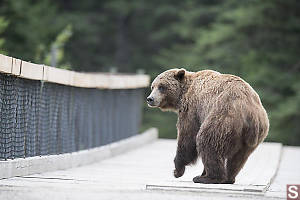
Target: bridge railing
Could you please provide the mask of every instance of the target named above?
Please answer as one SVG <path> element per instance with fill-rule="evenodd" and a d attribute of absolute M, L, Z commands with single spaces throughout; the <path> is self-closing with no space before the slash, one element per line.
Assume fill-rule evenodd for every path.
<path fill-rule="evenodd" d="M 129 75 L 97 73 L 82 73 L 60 69 L 43 65 L 34 64 L 0 54 L 0 160 L 67 153 L 101 146 L 107 144 L 129 137 L 138 133 L 141 117 L 143 89 L 149 85 L 149 76 L 145 75 Z"/>

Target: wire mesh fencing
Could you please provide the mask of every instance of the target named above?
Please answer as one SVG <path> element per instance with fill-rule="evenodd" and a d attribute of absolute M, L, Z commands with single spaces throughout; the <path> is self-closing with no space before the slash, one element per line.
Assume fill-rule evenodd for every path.
<path fill-rule="evenodd" d="M 14 76 L 0 74 L 0 159 L 3 160 L 36 156 L 66 153 L 97 147 L 107 144 L 129 137 L 138 133 L 141 117 L 143 89 L 118 89 L 112 90 L 81 88 L 19 78 Z"/>

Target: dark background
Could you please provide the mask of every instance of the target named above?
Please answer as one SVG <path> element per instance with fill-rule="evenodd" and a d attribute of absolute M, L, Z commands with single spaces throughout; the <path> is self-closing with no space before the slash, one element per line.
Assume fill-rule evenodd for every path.
<path fill-rule="evenodd" d="M 56 54 L 55 66 L 80 71 L 101 71 L 143 73 L 150 74 L 152 78 L 166 69 L 177 67 L 182 67 L 192 71 L 211 69 L 226 73 L 232 73 L 241 77 L 252 85 L 261 97 L 263 103 L 269 115 L 271 126 L 268 140 L 281 142 L 290 145 L 300 145 L 300 0 L 294 0 L 190 0 L 186 1 L 178 0 L 84 0 L 0 0 L 0 53 L 37 63 L 54 64 L 50 57 Z M 144 104 L 144 115 L 142 129 L 155 126 L 159 128 L 161 137 L 176 138 L 176 115 L 172 113 L 163 113 L 156 109 L 149 109 Z"/>

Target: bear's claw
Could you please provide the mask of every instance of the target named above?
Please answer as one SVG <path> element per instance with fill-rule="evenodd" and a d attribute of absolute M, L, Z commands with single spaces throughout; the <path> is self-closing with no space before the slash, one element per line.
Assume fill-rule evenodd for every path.
<path fill-rule="evenodd" d="M 193 182 L 196 183 L 212 184 L 232 184 L 236 181 L 234 180 L 225 180 L 213 178 L 211 178 L 203 176 L 197 176 L 193 178 Z"/>
<path fill-rule="evenodd" d="M 213 179 L 208 177 L 202 176 L 197 176 L 193 178 L 193 182 L 196 183 L 212 184 L 219 184 L 223 181 L 217 179 Z"/>
<path fill-rule="evenodd" d="M 175 178 L 179 178 L 180 177 L 184 174 L 185 170 L 185 168 L 183 168 L 179 170 L 176 169 L 173 171 L 174 175 Z"/>

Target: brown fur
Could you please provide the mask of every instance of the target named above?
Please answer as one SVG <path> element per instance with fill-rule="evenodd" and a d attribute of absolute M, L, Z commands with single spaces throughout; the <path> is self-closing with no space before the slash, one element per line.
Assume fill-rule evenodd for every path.
<path fill-rule="evenodd" d="M 196 176 L 193 181 L 199 183 L 234 183 L 236 176 L 244 165 L 249 156 L 268 134 L 269 123 L 267 114 L 261 103 L 260 98 L 250 85 L 240 78 L 236 76 L 227 74 L 223 74 L 210 70 L 205 70 L 197 72 L 189 72 L 182 69 L 171 69 L 159 75 L 153 82 L 151 87 L 152 91 L 151 95 L 147 99 L 150 106 L 173 111 L 178 114 L 178 118 L 177 127 L 178 133 L 177 137 L 178 141 L 176 156 L 174 160 L 175 165 L 174 176 L 179 177 L 183 175 L 185 170 L 185 166 L 196 162 L 198 157 L 200 156 L 204 165 L 204 170 L 201 176 Z"/>

